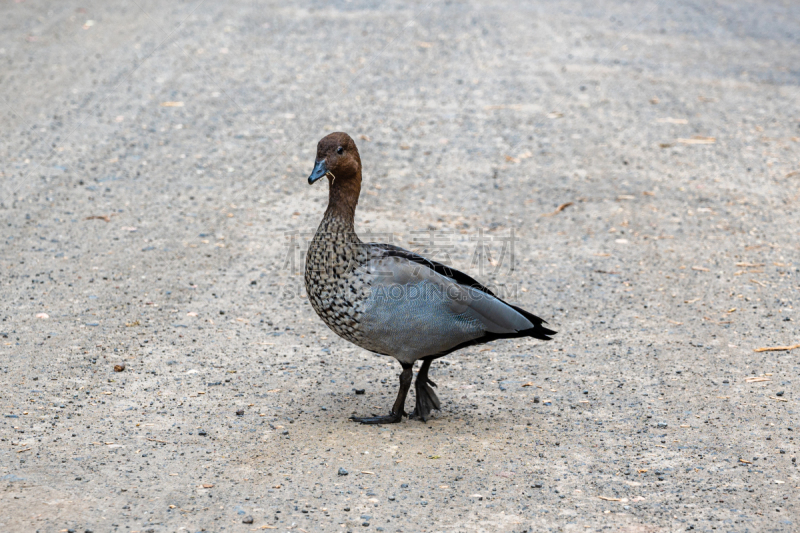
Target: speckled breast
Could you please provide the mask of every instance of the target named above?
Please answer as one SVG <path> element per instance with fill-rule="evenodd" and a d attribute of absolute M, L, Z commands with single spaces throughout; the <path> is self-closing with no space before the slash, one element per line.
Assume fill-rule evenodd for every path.
<path fill-rule="evenodd" d="M 363 335 L 358 325 L 369 295 L 368 281 L 363 266 L 366 262 L 367 253 L 363 245 L 354 234 L 327 231 L 321 226 L 309 246 L 306 259 L 305 278 L 306 290 L 312 307 L 329 328 L 343 338 L 366 349 L 370 349 L 363 341 Z"/>

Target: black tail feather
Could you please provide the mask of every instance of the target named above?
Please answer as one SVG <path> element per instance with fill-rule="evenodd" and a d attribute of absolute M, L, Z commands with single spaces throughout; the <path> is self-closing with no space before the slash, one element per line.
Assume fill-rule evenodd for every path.
<path fill-rule="evenodd" d="M 536 338 L 542 340 L 551 340 L 551 336 L 556 334 L 557 332 L 542 325 L 548 323 L 542 319 L 523 309 L 513 305 L 507 304 L 508 305 L 521 314 L 532 323 L 534 327 L 518 332 L 518 336 L 526 336 Z"/>

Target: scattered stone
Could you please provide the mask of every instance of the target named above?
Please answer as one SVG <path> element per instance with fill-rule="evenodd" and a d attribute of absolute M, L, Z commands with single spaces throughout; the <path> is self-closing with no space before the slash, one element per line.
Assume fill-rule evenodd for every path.
<path fill-rule="evenodd" d="M 198 435 L 201 436 L 207 436 L 207 432 L 204 430 L 202 429 L 198 431 Z"/>
<path fill-rule="evenodd" d="M 338 470 L 338 475 L 341 476 L 345 476 L 349 474 L 349 472 L 343 468 L 341 466 Z"/>
<path fill-rule="evenodd" d="M 253 517 L 251 515 L 247 515 L 242 519 L 242 523 L 247 524 L 252 524 L 254 521 Z"/>
<path fill-rule="evenodd" d="M 534 396 L 533 401 L 533 403 L 540 403 L 540 397 L 538 396 Z"/>
<path fill-rule="evenodd" d="M 115 372 L 123 372 L 126 368 L 126 366 L 124 362 L 117 364 L 113 367 L 113 368 Z"/>
<path fill-rule="evenodd" d="M 668 426 L 669 425 L 665 422 L 659 422 L 657 425 L 658 428 L 661 429 L 666 429 Z"/>
<path fill-rule="evenodd" d="M 236 412 L 237 417 L 238 416 L 243 416 L 244 414 L 244 410 L 242 409 L 238 410 Z"/>
<path fill-rule="evenodd" d="M 356 395 L 364 395 L 365 393 L 365 389 L 354 389 Z"/>
<path fill-rule="evenodd" d="M 350 511 L 350 507 L 345 507 L 343 510 L 343 511 L 348 512 Z"/>
<path fill-rule="evenodd" d="M 785 391 L 778 391 L 776 394 L 776 396 L 781 397 L 784 395 Z"/>

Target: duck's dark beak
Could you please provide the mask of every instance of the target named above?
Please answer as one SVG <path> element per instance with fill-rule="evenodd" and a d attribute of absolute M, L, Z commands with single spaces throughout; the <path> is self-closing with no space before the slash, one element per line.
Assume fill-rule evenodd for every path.
<path fill-rule="evenodd" d="M 328 171 L 325 160 L 317 161 L 312 172 L 308 178 L 309 186 L 315 182 L 326 175 Z"/>

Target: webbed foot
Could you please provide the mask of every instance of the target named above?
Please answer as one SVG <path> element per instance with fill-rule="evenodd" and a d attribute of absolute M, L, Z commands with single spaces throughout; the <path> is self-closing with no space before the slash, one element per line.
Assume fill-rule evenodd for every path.
<path fill-rule="evenodd" d="M 427 373 L 421 380 L 419 376 L 415 382 L 416 400 L 415 408 L 410 417 L 420 419 L 425 422 L 430 418 L 430 414 L 433 409 L 439 410 L 441 405 L 437 395 L 431 386 L 435 387 L 437 386 L 434 382 L 427 378 Z"/>
<path fill-rule="evenodd" d="M 398 423 L 402 421 L 402 415 L 398 415 L 394 413 L 390 413 L 389 415 L 368 417 L 361 417 L 351 416 L 350 420 L 364 424 L 374 425 L 383 424 L 387 424 Z"/>

